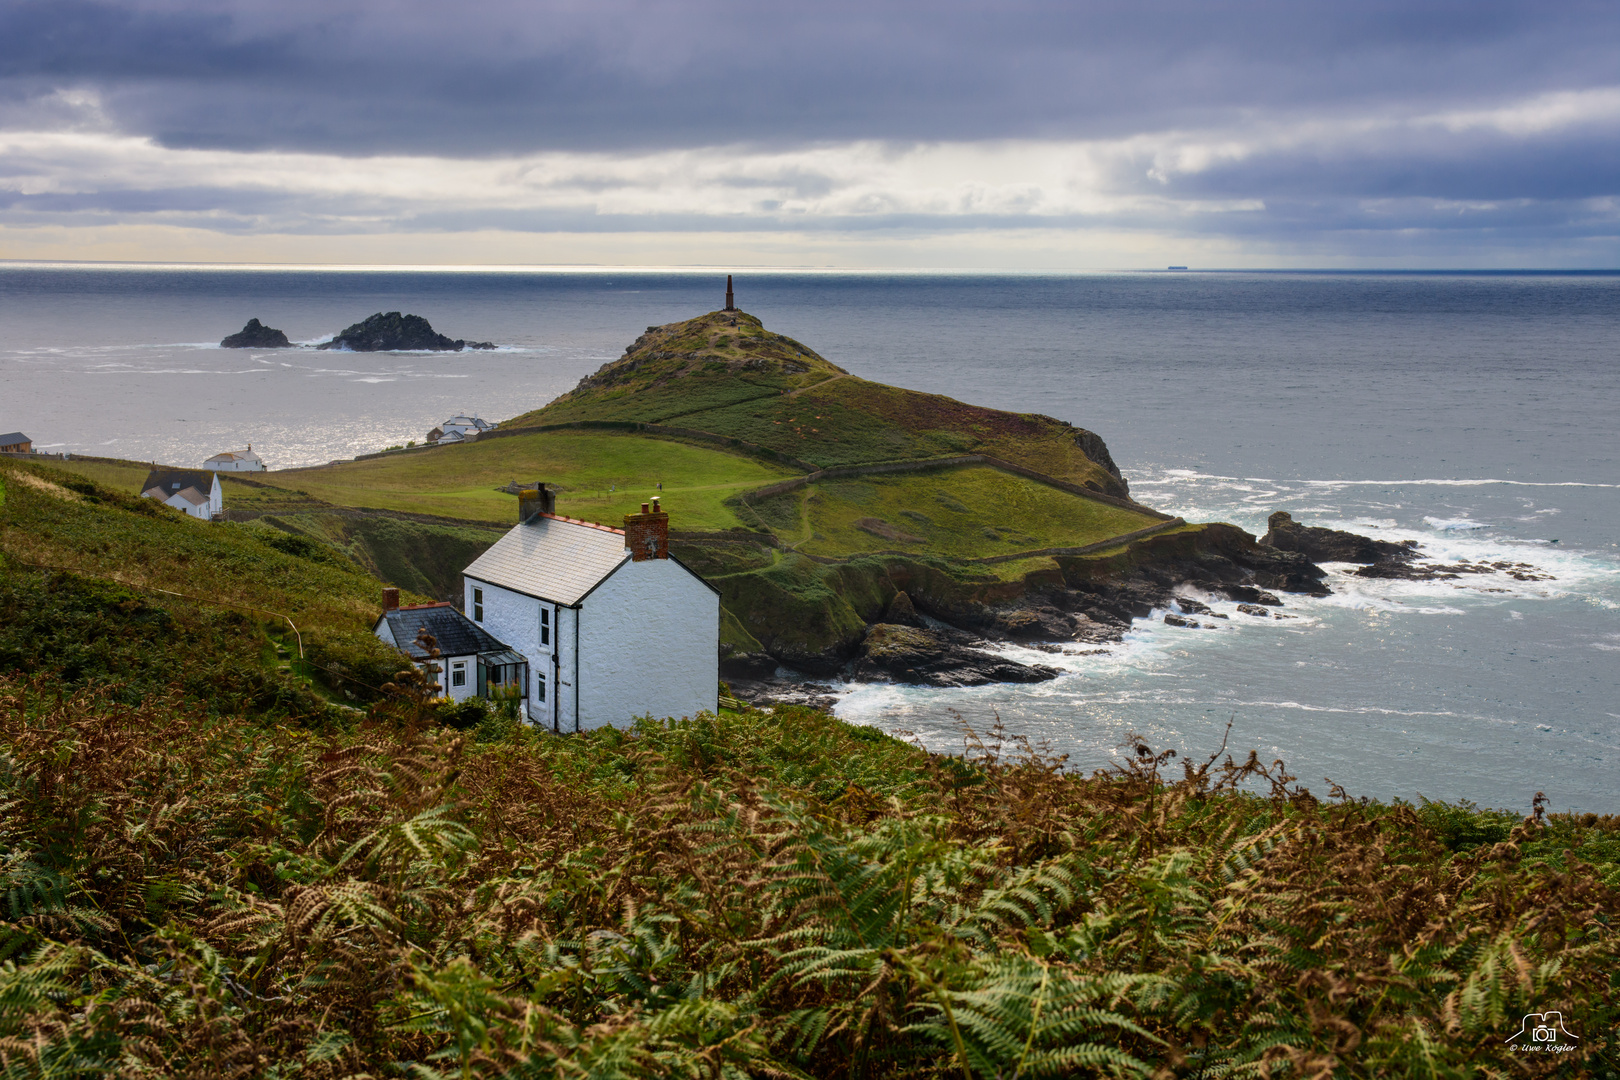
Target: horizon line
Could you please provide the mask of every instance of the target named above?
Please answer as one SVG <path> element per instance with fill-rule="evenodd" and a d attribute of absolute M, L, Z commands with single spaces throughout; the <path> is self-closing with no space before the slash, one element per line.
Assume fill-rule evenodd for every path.
<path fill-rule="evenodd" d="M 1289 274 L 1370 275 L 1587 276 L 1620 275 L 1620 267 L 1341 267 L 1141 266 L 1106 268 L 1066 268 L 855 266 L 796 264 L 617 264 L 595 263 L 540 264 L 486 263 L 353 263 L 195 262 L 181 261 L 0 259 L 0 269 L 67 269 L 284 272 L 511 273 L 640 273 L 685 274 L 714 273 L 892 275 L 927 276 L 1016 276 L 1039 277 L 1139 274 Z"/>

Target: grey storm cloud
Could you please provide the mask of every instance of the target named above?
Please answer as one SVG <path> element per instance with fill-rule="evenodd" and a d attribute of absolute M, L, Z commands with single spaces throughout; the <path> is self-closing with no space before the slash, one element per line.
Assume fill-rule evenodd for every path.
<path fill-rule="evenodd" d="M 726 143 L 864 139 L 1106 138 L 1149 128 L 1202 127 L 1256 110 L 1444 107 L 1585 86 L 1612 78 L 1620 8 L 1612 4 L 1436 3 L 959 3 L 592 2 L 372 3 L 15 0 L 0 9 L 0 92 L 15 110 L 63 86 L 96 89 L 118 127 L 179 147 L 476 155 L 564 149 L 629 149 Z"/>
<path fill-rule="evenodd" d="M 236 230 L 431 229 L 922 229 L 948 215 L 952 228 L 1111 227 L 1272 239 L 1422 229 L 1516 237 L 1620 236 L 1619 5 L 1611 3 L 1401 2 L 1064 2 L 1060 0 L 773 3 L 732 0 L 498 0 L 454 5 L 437 0 L 12 0 L 0 6 L 0 134 L 29 133 L 0 147 L 0 222 L 191 219 L 200 227 Z M 438 164 L 404 186 L 385 166 L 355 164 L 352 177 L 323 184 L 305 174 L 388 157 Z M 958 158 L 918 147 L 1021 146 L 1026 156 Z M 288 162 L 258 178 L 220 155 L 279 155 Z M 717 167 L 680 157 L 712 147 Z M 102 138 L 99 150 L 66 138 L 76 132 Z"/>

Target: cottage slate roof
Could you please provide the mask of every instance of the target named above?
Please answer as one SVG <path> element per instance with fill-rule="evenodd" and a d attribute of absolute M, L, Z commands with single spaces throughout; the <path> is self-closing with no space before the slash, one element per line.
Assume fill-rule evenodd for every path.
<path fill-rule="evenodd" d="M 165 499 L 187 488 L 194 488 L 206 497 L 211 494 L 215 473 L 203 470 L 164 469 L 153 469 L 141 487 L 142 494 L 150 492 L 155 488 L 161 491 Z"/>
<path fill-rule="evenodd" d="M 424 628 L 434 637 L 441 656 L 445 657 L 508 651 L 508 647 L 459 611 L 447 604 L 394 609 L 383 612 L 382 619 L 387 621 L 396 643 L 412 660 L 421 661 L 428 658 L 427 652 L 416 644 L 419 631 Z"/>
<path fill-rule="evenodd" d="M 8 433 L 0 434 L 0 446 L 14 445 L 26 442 L 31 442 L 28 436 L 19 431 Z"/>
<path fill-rule="evenodd" d="M 465 576 L 565 606 L 576 604 L 630 556 L 622 530 L 544 513 L 529 522 L 517 525 L 463 571 Z"/>

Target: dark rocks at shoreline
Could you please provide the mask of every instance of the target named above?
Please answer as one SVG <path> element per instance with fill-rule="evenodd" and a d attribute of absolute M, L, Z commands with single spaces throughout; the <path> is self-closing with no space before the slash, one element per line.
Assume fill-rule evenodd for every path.
<path fill-rule="evenodd" d="M 240 332 L 229 335 L 220 341 L 220 348 L 291 348 L 292 344 L 283 331 L 263 325 L 257 318 L 251 318 Z"/>
<path fill-rule="evenodd" d="M 980 640 L 961 631 L 920 629 L 915 627 L 881 623 L 870 627 L 852 666 L 851 677 L 864 681 L 900 682 L 941 687 L 977 686 L 995 682 L 1031 683 L 1051 680 L 1062 672 L 1042 665 L 1025 665 L 973 648 Z"/>
<path fill-rule="evenodd" d="M 350 326 L 331 340 L 318 346 L 320 350 L 341 349 L 358 352 L 385 351 L 461 351 L 465 349 L 487 350 L 497 347 L 491 342 L 468 342 L 462 339 L 451 339 L 434 331 L 427 319 L 414 315 L 404 315 L 396 311 L 375 314 L 362 322 Z"/>
<path fill-rule="evenodd" d="M 1268 517 L 1268 532 L 1258 541 L 1261 545 L 1284 551 L 1296 552 L 1315 562 L 1341 562 L 1394 566 L 1412 561 L 1418 552 L 1416 541 L 1394 542 L 1377 540 L 1345 531 L 1303 525 L 1294 521 L 1289 513 L 1279 510 Z M 1392 572 L 1377 576 L 1402 576 Z"/>
<path fill-rule="evenodd" d="M 927 623 L 917 611 L 908 593 L 901 589 L 890 601 L 879 622 L 894 625 L 907 626 L 920 629 L 927 629 Z"/>
<path fill-rule="evenodd" d="M 987 583 L 980 598 L 954 584 L 938 589 L 932 573 L 901 564 L 883 572 L 869 587 L 889 586 L 888 599 L 870 615 L 863 637 L 810 645 L 800 634 L 760 637 L 770 654 L 736 654 L 721 661 L 725 677 L 762 700 L 780 698 L 802 682 L 802 676 L 778 676 L 776 663 L 806 675 L 949 686 L 1045 680 L 1058 674 L 1049 668 L 1020 664 L 982 651 L 986 642 L 1005 641 L 1069 654 L 1074 645 L 1100 646 L 1121 642 L 1134 620 L 1167 611 L 1188 626 L 1215 629 L 1227 622 L 1187 590 L 1244 603 L 1262 615 L 1283 603 L 1274 591 L 1326 595 L 1325 572 L 1302 554 L 1259 545 L 1254 536 L 1232 525 L 1210 524 L 1196 534 L 1170 534 L 1141 541 L 1124 564 L 1100 563 L 1083 557 L 1054 559 L 1056 570 L 1016 585 Z"/>

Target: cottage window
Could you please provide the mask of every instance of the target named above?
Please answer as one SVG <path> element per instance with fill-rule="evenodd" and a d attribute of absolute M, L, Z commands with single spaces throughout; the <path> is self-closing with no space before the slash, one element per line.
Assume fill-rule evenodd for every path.
<path fill-rule="evenodd" d="M 540 645 L 549 646 L 551 642 L 551 611 L 543 607 L 540 610 Z"/>
<path fill-rule="evenodd" d="M 452 676 L 451 681 L 453 687 L 463 687 L 466 683 L 466 663 L 462 661 L 452 663 Z"/>
<path fill-rule="evenodd" d="M 481 588 L 473 588 L 473 617 L 474 621 L 481 622 L 483 619 L 483 593 Z"/>
<path fill-rule="evenodd" d="M 542 672 L 536 672 L 536 701 L 542 703 L 546 702 L 547 684 L 546 675 Z"/>

